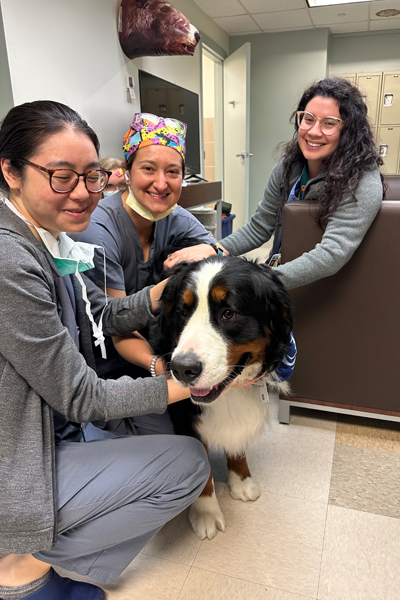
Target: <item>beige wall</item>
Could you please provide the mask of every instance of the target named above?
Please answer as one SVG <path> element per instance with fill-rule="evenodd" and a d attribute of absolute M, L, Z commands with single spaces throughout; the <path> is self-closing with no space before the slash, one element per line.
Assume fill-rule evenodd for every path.
<path fill-rule="evenodd" d="M 203 102 L 203 116 L 204 156 L 204 172 L 205 178 L 209 181 L 215 181 L 215 100 L 214 96 L 215 92 L 215 84 L 214 61 L 203 54 L 202 61 Z"/>

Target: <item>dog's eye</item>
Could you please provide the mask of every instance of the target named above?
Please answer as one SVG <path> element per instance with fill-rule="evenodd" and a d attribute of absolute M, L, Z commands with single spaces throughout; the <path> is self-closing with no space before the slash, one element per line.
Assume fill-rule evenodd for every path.
<path fill-rule="evenodd" d="M 182 309 L 179 310 L 179 313 L 181 317 L 186 318 L 188 316 L 188 312 L 187 310 L 182 308 Z"/>
<path fill-rule="evenodd" d="M 225 309 L 223 313 L 222 314 L 222 319 L 226 320 L 230 320 L 230 319 L 234 318 L 236 313 L 228 309 L 226 311 Z"/>

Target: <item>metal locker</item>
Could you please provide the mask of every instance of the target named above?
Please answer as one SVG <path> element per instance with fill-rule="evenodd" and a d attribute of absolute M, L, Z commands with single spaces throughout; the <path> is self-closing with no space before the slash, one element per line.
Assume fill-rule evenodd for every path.
<path fill-rule="evenodd" d="M 349 80 L 354 86 L 356 83 L 356 74 L 354 73 L 352 74 L 348 74 L 330 75 L 330 77 L 335 77 L 335 76 L 343 78 Z"/>
<path fill-rule="evenodd" d="M 368 114 L 371 126 L 376 126 L 378 119 L 379 100 L 380 96 L 382 79 L 382 73 L 363 73 L 357 75 L 356 83 L 361 92 L 368 107 Z"/>
<path fill-rule="evenodd" d="M 380 153 L 384 161 L 384 165 L 381 167 L 382 173 L 390 175 L 398 173 L 399 163 L 400 135 L 400 127 L 380 127 L 378 135 L 378 145 Z"/>
<path fill-rule="evenodd" d="M 383 81 L 380 107 L 380 125 L 400 125 L 400 72 L 387 72 L 383 74 Z"/>

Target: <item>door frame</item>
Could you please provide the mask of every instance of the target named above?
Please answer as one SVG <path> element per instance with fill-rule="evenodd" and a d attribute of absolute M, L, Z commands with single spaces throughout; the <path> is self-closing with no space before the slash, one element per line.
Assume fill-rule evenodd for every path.
<path fill-rule="evenodd" d="M 223 102 L 224 91 L 223 88 L 223 66 L 224 58 L 207 44 L 203 42 L 201 47 L 202 59 L 204 55 L 213 61 L 215 66 L 214 73 L 214 95 L 215 117 L 215 181 L 222 181 L 222 199 L 224 196 L 224 131 L 223 126 L 224 118 L 223 109 L 224 111 Z M 203 98 L 204 91 L 203 86 L 203 60 L 201 60 L 201 130 L 202 146 L 204 146 L 204 121 Z M 202 172 L 204 175 L 204 151 L 201 156 L 202 164 Z"/>

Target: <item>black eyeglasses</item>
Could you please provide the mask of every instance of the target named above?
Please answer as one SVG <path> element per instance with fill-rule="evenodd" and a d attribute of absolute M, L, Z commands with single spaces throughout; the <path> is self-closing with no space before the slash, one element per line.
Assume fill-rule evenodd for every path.
<path fill-rule="evenodd" d="M 81 178 L 82 176 L 87 190 L 92 193 L 98 193 L 104 190 L 108 182 L 109 177 L 112 175 L 112 171 L 101 169 L 92 170 L 86 173 L 79 173 L 71 169 L 48 169 L 25 159 L 22 159 L 25 163 L 38 169 L 48 174 L 49 176 L 49 183 L 52 190 L 57 193 L 67 193 L 72 191 L 78 184 L 80 176 Z"/>

